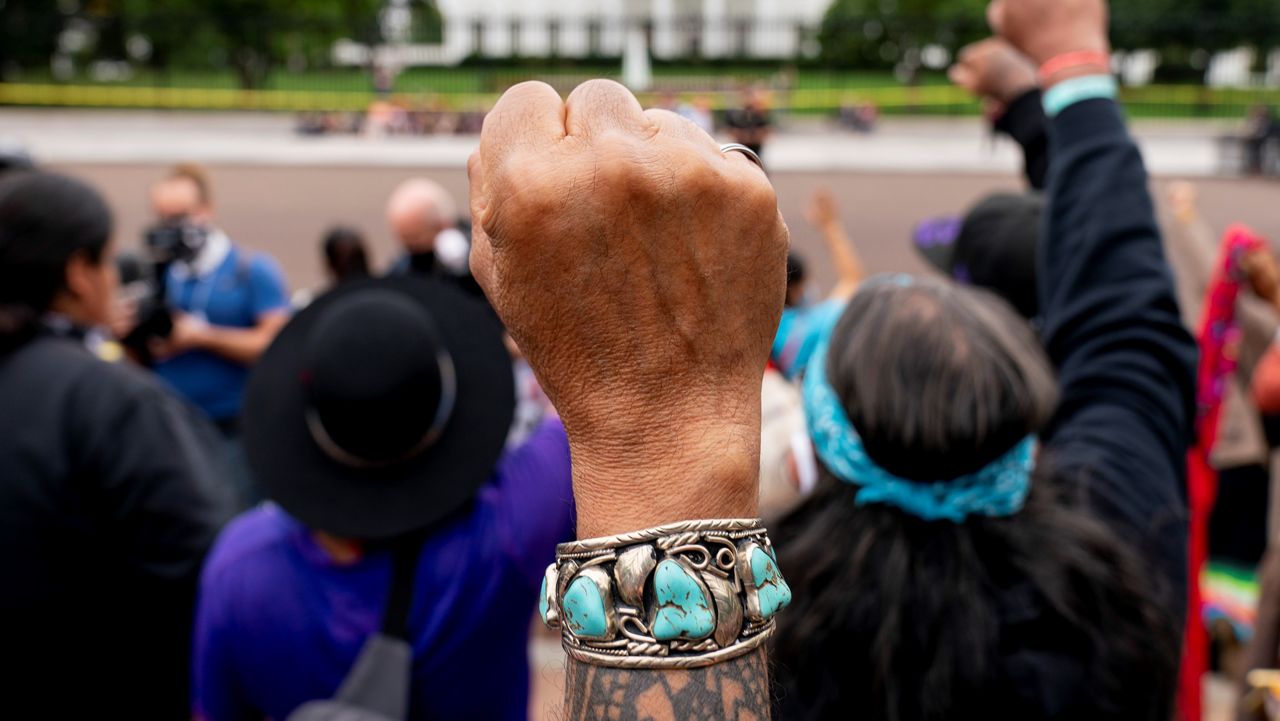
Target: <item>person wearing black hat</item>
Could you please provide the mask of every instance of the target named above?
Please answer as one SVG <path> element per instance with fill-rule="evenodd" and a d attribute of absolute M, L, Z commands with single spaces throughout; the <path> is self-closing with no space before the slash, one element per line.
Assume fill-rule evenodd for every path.
<path fill-rule="evenodd" d="M 244 416 L 247 457 L 257 480 L 274 502 L 241 515 L 220 537 L 205 569 L 196 637 L 194 712 L 204 719 L 289 718 L 303 703 L 332 697 L 357 665 L 368 665 L 362 647 L 381 630 L 403 640 L 412 662 L 406 698 L 392 704 L 410 718 L 520 719 L 526 715 L 529 675 L 526 657 L 529 621 L 545 565 L 553 559 L 555 543 L 571 538 L 573 509 L 567 440 L 559 420 L 548 421 L 517 449 L 502 453 L 514 406 L 513 373 L 501 326 L 484 304 L 452 286 L 415 277 L 348 282 L 316 300 L 287 325 L 259 362 L 248 383 Z M 389 609 L 399 597 L 403 614 Z"/>
<path fill-rule="evenodd" d="M 913 235 L 914 246 L 926 260 L 945 275 L 959 282 L 989 289 L 1011 304 L 1019 314 L 1031 321 L 1038 316 L 1036 273 L 1036 250 L 1044 199 L 1037 193 L 998 193 L 987 196 L 971 208 L 963 218 L 942 218 L 925 221 L 918 225 Z"/>

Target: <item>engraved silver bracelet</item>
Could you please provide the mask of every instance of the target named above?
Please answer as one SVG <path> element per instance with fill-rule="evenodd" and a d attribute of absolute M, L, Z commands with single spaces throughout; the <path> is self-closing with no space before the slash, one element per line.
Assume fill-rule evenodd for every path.
<path fill-rule="evenodd" d="M 547 568 L 539 598 L 539 613 L 548 627 L 561 629 L 564 648 L 571 657 L 584 663 L 621 668 L 698 668 L 741 656 L 762 645 L 773 632 L 775 615 L 791 601 L 791 591 L 780 574 L 772 545 L 759 519 L 720 519 L 679 522 L 615 536 L 559 544 L 556 561 Z"/>

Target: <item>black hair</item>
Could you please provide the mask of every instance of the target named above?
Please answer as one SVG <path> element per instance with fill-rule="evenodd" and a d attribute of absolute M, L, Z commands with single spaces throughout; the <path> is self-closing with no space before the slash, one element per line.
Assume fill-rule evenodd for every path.
<path fill-rule="evenodd" d="M 785 303 L 789 306 L 800 301 L 792 295 L 802 288 L 807 278 L 806 264 L 802 257 L 793 251 L 789 251 L 787 255 L 786 268 L 787 297 Z"/>
<path fill-rule="evenodd" d="M 344 226 L 336 226 L 327 231 L 321 243 L 327 267 L 338 283 L 353 279 L 364 278 L 370 275 L 365 241 L 360 231 Z"/>
<path fill-rule="evenodd" d="M 779 617 L 774 643 L 779 719 L 865 718 L 898 721 L 1062 717 L 1067 709 L 1107 710 L 1110 717 L 1165 721 L 1171 715 L 1180 623 L 1160 602 L 1162 591 L 1135 552 L 1085 506 L 1077 491 L 1084 485 L 1055 470 L 1052 456 L 1041 453 L 1024 508 L 1007 518 L 972 517 L 961 523 L 925 521 L 888 506 L 856 504 L 857 488 L 822 470 L 817 490 L 774 529 L 782 570 L 794 593 L 792 607 Z M 827 374 L 872 459 L 892 474 L 922 482 L 957 477 L 985 465 L 1043 426 L 1056 404 L 1056 390 L 1048 360 L 1025 322 L 989 292 L 921 279 L 906 287 L 886 283 L 864 288 L 851 302 L 834 331 Z"/>
<path fill-rule="evenodd" d="M 41 172 L 17 172 L 0 179 L 0 353 L 8 352 L 22 345 L 36 333 L 41 316 L 49 309 L 59 292 L 65 288 L 66 266 L 74 256 L 82 255 L 94 264 L 100 263 L 111 236 L 112 222 L 110 211 L 98 193 L 85 183 L 66 176 Z"/>
<path fill-rule="evenodd" d="M 787 263 L 786 267 L 787 279 L 787 285 L 790 287 L 798 283 L 803 283 L 806 278 L 806 265 L 802 257 L 791 250 L 787 255 Z"/>

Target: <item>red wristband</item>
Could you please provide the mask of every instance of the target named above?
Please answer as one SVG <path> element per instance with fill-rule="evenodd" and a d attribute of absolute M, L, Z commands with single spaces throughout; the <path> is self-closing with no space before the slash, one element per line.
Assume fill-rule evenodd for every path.
<path fill-rule="evenodd" d="M 1041 65 L 1038 72 L 1038 78 L 1042 86 L 1047 85 L 1058 75 L 1067 70 L 1079 67 L 1091 66 L 1110 71 L 1110 55 L 1104 52 L 1096 51 L 1075 51 L 1061 54 L 1050 59 Z"/>

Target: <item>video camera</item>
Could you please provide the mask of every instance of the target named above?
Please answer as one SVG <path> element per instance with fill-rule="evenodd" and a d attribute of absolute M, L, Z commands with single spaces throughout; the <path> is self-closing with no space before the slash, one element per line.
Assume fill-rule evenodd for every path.
<path fill-rule="evenodd" d="M 191 262 L 204 246 L 208 236 L 208 230 L 184 218 L 157 224 L 143 232 L 145 259 L 125 258 L 120 264 L 122 286 L 135 288 L 138 324 L 121 342 L 144 364 L 150 365 L 152 361 L 149 344 L 153 338 L 165 339 L 170 335 L 173 327 L 172 314 L 167 298 L 167 279 L 169 267 L 175 262 Z"/>

